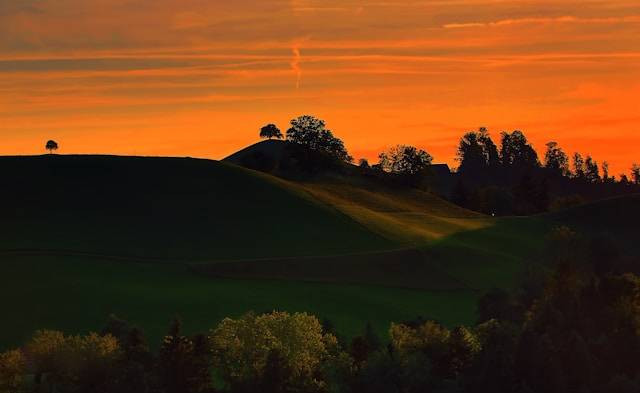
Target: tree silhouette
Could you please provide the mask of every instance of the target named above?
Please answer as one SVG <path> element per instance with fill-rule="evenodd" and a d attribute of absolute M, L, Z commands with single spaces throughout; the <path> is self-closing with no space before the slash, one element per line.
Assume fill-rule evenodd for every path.
<path fill-rule="evenodd" d="M 552 141 L 546 144 L 547 148 L 545 155 L 545 168 L 551 171 L 555 174 L 565 176 L 569 173 L 569 159 L 566 153 L 560 148 L 556 142 Z"/>
<path fill-rule="evenodd" d="M 585 160 L 585 176 L 587 180 L 591 183 L 597 183 L 600 181 L 600 177 L 598 163 L 588 154 Z"/>
<path fill-rule="evenodd" d="M 540 166 L 537 154 L 533 147 L 529 143 L 524 133 L 518 130 L 516 130 L 511 133 L 503 132 L 501 134 L 501 157 L 502 165 L 511 169 L 527 169 Z"/>
<path fill-rule="evenodd" d="M 50 154 L 54 153 L 52 152 L 58 149 L 58 143 L 53 140 L 48 140 L 45 146 L 46 150 L 48 150 Z"/>
<path fill-rule="evenodd" d="M 636 184 L 640 184 L 640 165 L 639 165 L 635 163 L 632 166 L 631 171 L 631 175 L 632 181 Z"/>
<path fill-rule="evenodd" d="M 582 179 L 585 177 L 585 164 L 581 154 L 576 152 L 573 156 L 573 175 L 575 178 Z"/>
<path fill-rule="evenodd" d="M 499 156 L 497 148 L 495 144 L 492 140 L 485 127 L 481 127 L 478 131 L 474 131 L 468 132 L 461 138 L 457 153 L 459 163 L 460 161 L 459 173 L 470 176 L 476 176 L 487 172 L 487 170 L 497 167 L 499 160 Z"/>
<path fill-rule="evenodd" d="M 279 128 L 274 124 L 268 124 L 260 129 L 260 137 L 263 138 L 271 139 L 273 138 L 280 139 L 284 138 Z"/>
<path fill-rule="evenodd" d="M 291 127 L 287 130 L 286 139 L 295 143 L 306 146 L 313 150 L 324 152 L 340 160 L 350 162 L 354 159 L 348 153 L 341 139 L 335 137 L 331 131 L 325 128 L 325 121 L 309 115 L 303 115 L 291 120 Z"/>
<path fill-rule="evenodd" d="M 614 177 L 610 177 L 609 174 L 609 165 L 607 161 L 603 161 L 601 165 L 602 171 L 602 181 L 606 183 L 609 183 L 615 181 Z"/>
<path fill-rule="evenodd" d="M 425 151 L 412 146 L 402 145 L 397 145 L 384 152 L 379 155 L 379 163 L 383 170 L 393 173 L 405 175 L 415 175 L 427 169 L 431 164 L 433 157 Z"/>

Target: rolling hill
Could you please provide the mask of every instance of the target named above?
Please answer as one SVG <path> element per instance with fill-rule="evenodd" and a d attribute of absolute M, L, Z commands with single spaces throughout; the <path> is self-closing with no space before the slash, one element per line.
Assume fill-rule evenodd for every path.
<path fill-rule="evenodd" d="M 169 158 L 149 158 L 98 156 L 53 156 L 0 158 L 3 190 L 0 196 L 0 212 L 4 224 L 0 230 L 0 252 L 68 252 L 155 260 L 178 261 L 303 256 L 360 252 L 393 247 L 393 243 L 368 230 L 345 215 L 274 178 L 235 166 L 208 160 Z"/>
<path fill-rule="evenodd" d="M 342 335 L 356 335 L 368 320 L 383 334 L 390 321 L 407 320 L 419 315 L 452 325 L 473 322 L 476 298 L 488 288 L 513 286 L 527 261 L 536 257 L 542 247 L 546 231 L 560 224 L 586 228 L 608 227 L 620 238 L 632 238 L 636 226 L 621 223 L 621 211 L 637 216 L 637 197 L 622 198 L 537 217 L 492 218 L 464 210 L 424 191 L 392 188 L 360 174 L 358 168 L 301 179 L 286 179 L 240 167 L 232 163 L 184 158 L 156 158 L 101 156 L 0 157 L 0 171 L 3 181 L 0 210 L 3 220 L 0 239 L 0 298 L 14 300 L 5 306 L 7 318 L 0 336 L 0 349 L 20 343 L 39 327 L 77 332 L 99 329 L 111 312 L 144 328 L 151 340 L 158 342 L 171 316 L 182 315 L 187 332 L 206 331 L 224 316 L 235 316 L 250 310 L 308 311 L 331 320 Z M 245 152 L 279 145 L 271 143 L 250 147 Z"/>
<path fill-rule="evenodd" d="M 301 262 L 324 257 L 336 269 L 328 276 L 343 277 L 342 271 L 354 270 L 349 261 L 360 260 L 360 272 L 367 272 L 368 256 L 388 264 L 393 258 L 416 254 L 400 242 L 382 236 L 331 205 L 319 200 L 300 185 L 236 166 L 208 160 L 101 156 L 0 157 L 0 171 L 3 181 L 0 210 L 3 220 L 0 239 L 1 298 L 14 300 L 4 307 L 9 317 L 0 336 L 0 348 L 19 343 L 39 328 L 63 329 L 71 332 L 97 330 L 111 312 L 142 326 L 154 340 L 161 336 L 168 319 L 179 313 L 191 331 L 205 331 L 223 317 L 253 310 L 264 311 L 278 309 L 309 311 L 331 319 L 344 334 L 353 335 L 369 320 L 383 332 L 391 321 L 425 314 L 453 324 L 471 319 L 476 294 L 457 285 L 455 291 L 439 288 L 434 290 L 393 288 L 394 282 L 375 281 L 378 271 L 360 275 L 353 282 L 343 279 L 320 282 L 303 269 L 300 277 L 250 277 L 228 279 L 201 274 L 210 264 L 264 262 L 266 266 L 278 260 Z M 441 301 L 451 297 L 461 306 L 452 311 Z"/>

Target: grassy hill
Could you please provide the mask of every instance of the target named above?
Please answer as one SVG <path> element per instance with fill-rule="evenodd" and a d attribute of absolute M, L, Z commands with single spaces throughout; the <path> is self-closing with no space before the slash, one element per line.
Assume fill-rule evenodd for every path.
<path fill-rule="evenodd" d="M 385 183 L 351 164 L 337 170 L 331 170 L 288 181 L 290 185 L 304 190 L 323 203 L 340 211 L 373 232 L 405 248 L 397 252 L 359 255 L 340 260 L 321 258 L 294 261 L 277 259 L 208 265 L 205 270 L 210 274 L 225 277 L 281 278 L 350 283 L 375 283 L 389 286 L 446 290 L 462 289 L 481 291 L 497 286 L 510 287 L 521 272 L 527 259 L 537 254 L 541 247 L 545 234 L 551 226 L 551 221 L 526 218 L 493 218 L 458 207 L 427 191 Z M 241 165 L 253 165 L 256 161 L 270 162 L 269 172 L 286 178 L 289 174 L 282 169 L 282 163 L 288 161 L 286 143 L 279 141 L 264 141 L 248 147 L 232 155 L 224 160 Z M 338 270 L 340 274 L 328 274 Z"/>
<path fill-rule="evenodd" d="M 181 261 L 336 254 L 389 248 L 393 246 L 390 241 L 369 231 L 343 214 L 274 178 L 235 166 L 209 160 L 99 156 L 0 157 L 3 191 L 0 195 L 0 215 L 4 218 L 0 232 L 0 252 L 12 250 L 35 251 L 45 250 L 173 261 Z"/>
<path fill-rule="evenodd" d="M 374 268 L 368 274 L 367 255 L 393 266 L 394 259 L 386 257 L 413 254 L 403 243 L 382 236 L 330 204 L 320 201 L 300 185 L 228 164 L 208 160 L 99 156 L 0 157 L 0 171 L 5 192 L 0 195 L 3 224 L 0 238 L 1 298 L 12 299 L 0 339 L 0 348 L 19 343 L 38 328 L 64 329 L 71 332 L 98 329 L 108 314 L 114 313 L 143 327 L 154 340 L 161 336 L 168 319 L 179 313 L 193 332 L 208 329 L 224 316 L 240 314 L 250 310 L 272 310 L 309 311 L 331 319 L 344 334 L 353 335 L 369 320 L 382 332 L 387 329 L 389 321 L 426 315 L 452 324 L 471 320 L 476 293 L 456 285 L 456 291 L 448 292 L 452 285 L 435 284 L 434 290 L 394 288 L 394 281 L 384 282 Z M 278 281 L 249 276 L 231 280 L 200 273 L 211 263 L 265 262 L 265 267 L 277 260 L 303 262 L 325 257 L 325 264 L 315 264 L 292 281 L 289 270 Z M 311 272 L 324 269 L 332 279 L 317 283 Z M 349 270 L 359 277 L 347 284 Z M 461 306 L 451 310 L 445 298 Z M 355 260 L 361 261 L 358 270 L 348 264 Z"/>
<path fill-rule="evenodd" d="M 3 180 L 0 209 L 4 221 L 0 231 L 0 298 L 13 299 L 5 308 L 7 316 L 0 339 L 0 349 L 20 343 L 36 329 L 51 328 L 79 332 L 99 329 L 111 312 L 144 328 L 156 343 L 171 316 L 182 315 L 188 332 L 206 331 L 224 316 L 235 316 L 250 310 L 308 311 L 331 320 L 343 335 L 356 335 L 368 320 L 383 334 L 391 321 L 411 319 L 419 315 L 452 324 L 473 322 L 476 298 L 487 288 L 514 286 L 527 260 L 537 257 L 548 229 L 564 223 L 579 228 L 608 228 L 622 239 L 634 237 L 633 216 L 638 217 L 637 197 L 607 201 L 562 212 L 534 217 L 492 218 L 464 210 L 424 191 L 391 188 L 357 173 L 357 169 L 290 181 L 227 163 L 194 159 L 97 156 L 0 157 L 0 174 Z"/>

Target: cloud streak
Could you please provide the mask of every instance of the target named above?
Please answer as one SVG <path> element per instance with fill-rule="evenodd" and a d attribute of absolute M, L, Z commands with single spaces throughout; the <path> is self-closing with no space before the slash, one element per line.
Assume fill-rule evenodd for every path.
<path fill-rule="evenodd" d="M 593 18 L 582 18 L 568 15 L 566 16 L 543 18 L 530 18 L 506 19 L 489 22 L 475 22 L 453 23 L 449 23 L 442 25 L 446 29 L 472 28 L 477 27 L 496 27 L 517 25 L 532 24 L 572 23 L 577 24 L 610 24 L 633 23 L 640 23 L 640 15 L 633 15 L 621 17 Z"/>
<path fill-rule="evenodd" d="M 301 82 L 302 72 L 300 64 L 301 58 L 301 53 L 298 45 L 294 45 L 292 48 L 293 57 L 290 63 L 291 68 L 294 72 L 296 76 L 296 89 L 299 89 Z"/>

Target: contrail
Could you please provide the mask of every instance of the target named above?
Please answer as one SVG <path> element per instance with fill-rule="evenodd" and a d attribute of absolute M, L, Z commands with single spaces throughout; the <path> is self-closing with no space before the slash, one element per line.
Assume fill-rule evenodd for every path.
<path fill-rule="evenodd" d="M 292 59 L 290 65 L 292 69 L 296 74 L 297 79 L 296 82 L 296 89 L 299 89 L 301 78 L 302 71 L 300 67 L 300 62 L 301 56 L 300 51 L 297 45 L 292 47 L 293 58 Z"/>

